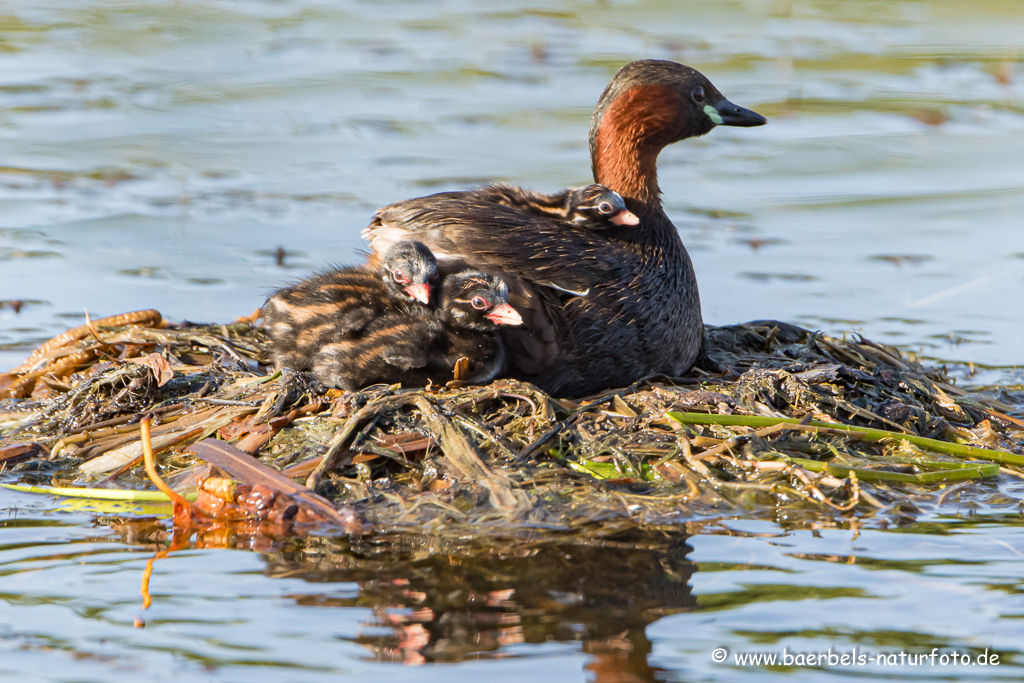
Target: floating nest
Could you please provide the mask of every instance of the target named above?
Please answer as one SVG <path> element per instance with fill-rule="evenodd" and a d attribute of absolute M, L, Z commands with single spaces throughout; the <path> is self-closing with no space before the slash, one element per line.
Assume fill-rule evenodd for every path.
<path fill-rule="evenodd" d="M 302 375 L 277 372 L 270 364 L 265 334 L 249 319 L 226 325 L 167 324 L 156 311 L 142 311 L 92 322 L 45 343 L 18 367 L 0 377 L 0 462 L 6 483 L 141 490 L 151 487 L 143 471 L 139 421 L 149 415 L 161 474 L 178 492 L 194 491 L 212 471 L 189 447 L 206 438 L 230 444 L 343 508 L 355 511 L 376 530 L 414 530 L 443 535 L 530 533 L 548 530 L 587 536 L 639 528 L 688 526 L 723 516 L 745 515 L 825 525 L 872 517 L 891 521 L 949 501 L 1015 506 L 992 482 L 1024 473 L 1024 422 L 1015 415 L 1024 401 L 1010 389 L 975 393 L 957 387 L 943 368 L 923 366 L 892 348 L 861 338 L 839 339 L 772 320 L 709 329 L 706 367 L 685 378 L 650 377 L 625 388 L 580 400 L 558 399 L 525 382 L 503 379 L 481 387 L 449 382 L 418 389 L 379 385 L 359 392 L 325 391 Z"/>

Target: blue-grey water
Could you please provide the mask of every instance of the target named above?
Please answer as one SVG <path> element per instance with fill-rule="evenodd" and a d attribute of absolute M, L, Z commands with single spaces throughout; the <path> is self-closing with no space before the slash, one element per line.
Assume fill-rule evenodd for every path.
<path fill-rule="evenodd" d="M 586 133 L 592 105 L 615 69 L 634 58 L 672 58 L 703 70 L 730 99 L 770 117 L 762 129 L 723 129 L 665 150 L 659 167 L 665 203 L 692 255 L 709 324 L 773 317 L 836 333 L 856 332 L 940 359 L 1003 367 L 990 376 L 1016 382 L 1024 355 L 1024 13 L 1016 0 L 857 3 L 833 1 L 640 2 L 272 1 L 0 2 L 0 366 L 13 366 L 37 343 L 91 316 L 155 307 L 171 320 L 226 321 L 253 311 L 273 288 L 327 262 L 358 261 L 359 233 L 375 208 L 398 199 L 500 179 L 547 191 L 589 181 Z M 185 550 L 155 562 L 152 608 L 140 611 L 139 579 L 152 550 L 127 542 L 98 512 L 26 494 L 0 493 L 0 677 L 18 681 L 222 680 L 240 681 L 553 679 L 592 681 L 830 679 L 994 680 L 1023 678 L 1024 554 L 1019 480 L 1006 477 L 985 506 L 957 501 L 909 515 L 902 524 L 807 527 L 729 517 L 655 550 L 549 548 L 537 551 L 546 581 L 519 580 L 509 558 L 481 562 L 444 547 L 367 563 L 368 549 L 342 550 L 316 562 L 314 552 Z M 734 653 L 778 653 L 793 653 L 999 652 L 1000 665 L 738 666 Z M 601 553 L 638 558 L 636 567 L 605 566 Z M 718 645 L 730 651 L 726 663 L 711 660 Z"/>

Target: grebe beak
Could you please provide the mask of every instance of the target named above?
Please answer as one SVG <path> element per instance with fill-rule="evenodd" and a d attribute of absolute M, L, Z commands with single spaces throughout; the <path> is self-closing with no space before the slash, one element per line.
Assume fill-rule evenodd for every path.
<path fill-rule="evenodd" d="M 484 316 L 496 324 L 503 325 L 521 325 L 523 321 L 521 316 L 518 311 L 508 304 L 503 304 L 496 306 Z"/>
<path fill-rule="evenodd" d="M 617 225 L 633 226 L 639 224 L 640 220 L 635 214 L 627 210 L 623 210 L 610 218 L 609 220 L 613 223 Z"/>
<path fill-rule="evenodd" d="M 767 119 L 753 111 L 734 104 L 725 98 L 717 103 L 704 105 L 704 110 L 711 120 L 718 125 L 745 127 L 752 127 L 767 124 Z"/>
<path fill-rule="evenodd" d="M 406 287 L 404 289 L 407 294 L 414 299 L 424 304 L 429 304 L 430 294 L 430 285 L 427 283 L 422 283 L 420 284 L 413 284 Z"/>

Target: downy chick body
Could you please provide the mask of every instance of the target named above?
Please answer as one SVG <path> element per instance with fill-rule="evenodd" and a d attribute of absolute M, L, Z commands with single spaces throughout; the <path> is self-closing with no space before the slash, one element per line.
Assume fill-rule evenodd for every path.
<path fill-rule="evenodd" d="M 554 194 L 544 194 L 509 185 L 498 183 L 465 192 L 476 198 L 523 210 L 538 216 L 547 217 L 577 227 L 594 230 L 602 230 L 616 227 L 637 225 L 640 219 L 627 209 L 624 199 L 616 192 L 600 184 L 592 184 L 577 188 L 570 188 Z"/>
<path fill-rule="evenodd" d="M 314 356 L 326 345 L 356 338 L 375 320 L 383 316 L 399 314 L 411 317 L 428 314 L 432 289 L 437 281 L 437 263 L 429 249 L 419 242 L 406 241 L 397 243 L 384 254 L 378 269 L 359 266 L 331 269 L 279 290 L 269 297 L 262 310 L 273 358 L 284 367 L 302 371 L 311 369 Z"/>
<path fill-rule="evenodd" d="M 504 369 L 507 354 L 496 329 L 501 325 L 520 325 L 523 319 L 508 302 L 508 289 L 502 279 L 476 270 L 467 270 L 448 275 L 442 282 L 438 308 L 426 316 L 399 314 L 385 316 L 373 322 L 359 338 L 325 345 L 312 358 L 312 370 L 317 379 L 326 386 L 353 390 L 377 383 L 401 383 L 409 387 L 426 386 L 429 382 L 442 383 L 452 379 L 456 362 L 465 356 L 469 362 L 469 375 L 463 379 L 471 383 L 488 382 Z"/>

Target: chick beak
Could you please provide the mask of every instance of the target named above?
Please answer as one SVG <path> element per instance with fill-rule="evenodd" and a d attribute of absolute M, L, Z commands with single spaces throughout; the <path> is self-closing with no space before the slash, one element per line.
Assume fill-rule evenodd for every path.
<path fill-rule="evenodd" d="M 609 220 L 613 223 L 617 225 L 632 226 L 636 225 L 640 222 L 638 217 L 633 213 L 627 210 L 623 210 L 610 218 Z"/>
<path fill-rule="evenodd" d="M 487 318 L 498 325 L 521 325 L 523 321 L 521 316 L 518 311 L 508 304 L 500 304 L 484 315 Z"/>
<path fill-rule="evenodd" d="M 420 284 L 412 284 L 406 287 L 405 288 L 405 292 L 414 299 L 424 304 L 429 304 L 430 294 L 430 285 L 427 283 L 422 283 Z"/>

